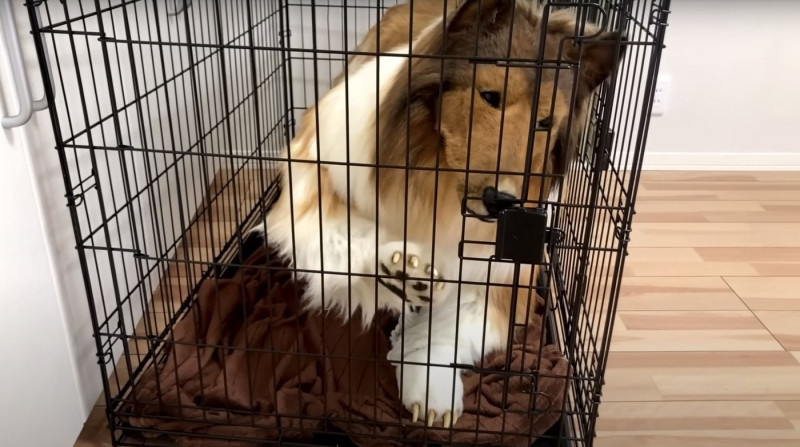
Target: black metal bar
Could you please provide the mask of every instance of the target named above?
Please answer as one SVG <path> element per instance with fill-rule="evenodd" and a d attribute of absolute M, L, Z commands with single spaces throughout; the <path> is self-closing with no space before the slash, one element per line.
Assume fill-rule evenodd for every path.
<path fill-rule="evenodd" d="M 66 191 L 72 191 L 72 176 L 64 147 L 58 110 L 53 105 L 55 101 L 55 94 L 54 87 L 50 82 L 50 75 L 48 71 L 48 56 L 43 44 L 43 37 L 39 31 L 40 26 L 36 11 L 37 5 L 29 2 L 27 9 L 33 35 L 39 67 L 41 67 L 44 93 L 49 105 L 48 111 L 53 124 L 53 130 L 63 182 Z M 104 357 L 103 345 L 99 329 L 98 314 L 95 302 L 90 272 L 85 251 L 78 249 L 77 251 L 81 274 L 86 294 L 96 351 L 99 360 Z M 103 398 L 107 408 L 111 407 L 110 397 L 111 391 L 107 370 L 103 361 L 97 361 L 101 371 L 101 379 L 104 391 Z M 68 207 L 76 245 L 81 242 L 80 220 L 76 207 Z M 60 70 L 60 65 L 54 67 Z"/>

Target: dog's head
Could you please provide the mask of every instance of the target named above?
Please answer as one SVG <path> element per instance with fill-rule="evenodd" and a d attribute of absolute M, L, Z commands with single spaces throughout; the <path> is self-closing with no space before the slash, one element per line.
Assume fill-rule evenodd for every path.
<path fill-rule="evenodd" d="M 438 139 L 438 158 L 440 166 L 464 171 L 458 186 L 461 196 L 468 195 L 467 207 L 472 213 L 491 218 L 504 208 L 523 201 L 537 201 L 549 195 L 553 174 L 563 174 L 569 161 L 568 147 L 558 142 L 578 123 L 569 119 L 571 110 L 580 110 L 582 103 L 613 71 L 622 55 L 620 43 L 626 39 L 618 33 L 595 33 L 594 29 L 581 30 L 586 39 L 576 39 L 575 13 L 560 11 L 551 13 L 546 21 L 541 12 L 524 0 L 467 0 L 448 14 L 445 22 L 433 27 L 415 46 L 412 53 L 446 57 L 412 58 L 409 92 L 416 108 L 426 110 Z M 533 60 L 541 57 L 552 66 L 557 59 L 580 68 L 537 68 L 532 64 L 497 64 L 492 61 Z M 527 192 L 523 192 L 526 173 L 530 173 Z M 534 111 L 534 101 L 538 92 L 538 105 Z"/>

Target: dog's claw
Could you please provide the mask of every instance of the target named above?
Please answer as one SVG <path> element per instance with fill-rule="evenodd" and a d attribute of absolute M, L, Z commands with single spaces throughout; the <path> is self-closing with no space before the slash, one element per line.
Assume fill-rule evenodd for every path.
<path fill-rule="evenodd" d="M 419 416 L 420 406 L 419 404 L 413 404 L 412 407 L 412 417 L 411 422 L 413 423 L 417 422 Z"/>
<path fill-rule="evenodd" d="M 428 414 L 427 425 L 429 426 L 433 426 L 433 423 L 436 417 L 436 414 L 434 410 L 430 410 Z"/>
<path fill-rule="evenodd" d="M 450 411 L 446 411 L 443 416 L 443 427 L 448 428 L 452 426 L 451 424 L 451 420 L 452 416 Z"/>

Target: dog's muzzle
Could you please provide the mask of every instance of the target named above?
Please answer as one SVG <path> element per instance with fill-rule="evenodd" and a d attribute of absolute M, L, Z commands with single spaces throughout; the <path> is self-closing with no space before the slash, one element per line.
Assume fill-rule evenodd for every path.
<path fill-rule="evenodd" d="M 520 200 L 516 197 L 510 194 L 500 191 L 493 187 L 486 187 L 483 192 L 483 203 L 489 216 L 496 219 L 502 211 L 511 208 L 516 207 L 520 205 Z"/>

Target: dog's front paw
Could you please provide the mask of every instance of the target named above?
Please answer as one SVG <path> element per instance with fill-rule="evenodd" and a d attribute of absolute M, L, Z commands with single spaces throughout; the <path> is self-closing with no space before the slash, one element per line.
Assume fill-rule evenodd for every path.
<path fill-rule="evenodd" d="M 386 289 L 407 303 L 413 306 L 422 306 L 429 305 L 434 299 L 438 301 L 439 297 L 444 298 L 447 294 L 450 287 L 438 269 L 432 265 L 430 253 L 417 243 L 398 241 L 384 244 L 380 250 L 379 269 L 382 276 L 378 278 L 379 283 Z"/>
<path fill-rule="evenodd" d="M 441 366 L 426 366 L 428 359 L 427 349 L 420 349 L 403 356 L 402 361 L 414 363 L 406 364 L 395 363 L 396 373 L 401 390 L 401 398 L 404 405 L 412 414 L 411 422 L 416 422 L 421 414 L 424 422 L 429 426 L 440 425 L 446 427 L 452 427 L 456 422 L 463 412 L 463 384 L 460 371 L 453 367 Z M 448 364 L 447 358 L 453 358 L 453 347 L 438 347 L 432 346 L 430 350 L 430 363 L 437 364 Z M 390 360 L 398 363 L 400 347 L 395 345 L 389 354 Z"/>

